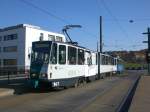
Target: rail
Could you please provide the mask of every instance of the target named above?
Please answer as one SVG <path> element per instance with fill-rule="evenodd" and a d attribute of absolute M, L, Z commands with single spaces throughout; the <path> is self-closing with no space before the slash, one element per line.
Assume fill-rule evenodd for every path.
<path fill-rule="evenodd" d="M 29 72 L 30 72 L 29 68 L 31 67 L 28 66 L 3 66 L 5 67 L 0 67 L 0 81 L 5 80 L 9 81 L 7 82 L 10 83 L 10 80 L 24 78 L 28 78 L 29 76 Z"/>

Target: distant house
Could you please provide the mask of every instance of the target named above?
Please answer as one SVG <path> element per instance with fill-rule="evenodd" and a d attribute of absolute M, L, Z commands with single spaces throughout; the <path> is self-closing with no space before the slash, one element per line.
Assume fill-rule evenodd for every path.
<path fill-rule="evenodd" d="M 33 41 L 46 40 L 64 41 L 66 41 L 64 35 L 47 31 L 43 30 L 39 27 L 38 26 L 34 26 L 26 24 L 19 24 L 19 25 L 7 27 L 5 28 L 1 28 L 0 31 L 0 67 L 10 66 L 14 66 L 21 67 L 29 68 L 30 64 L 30 58 L 32 43 Z"/>

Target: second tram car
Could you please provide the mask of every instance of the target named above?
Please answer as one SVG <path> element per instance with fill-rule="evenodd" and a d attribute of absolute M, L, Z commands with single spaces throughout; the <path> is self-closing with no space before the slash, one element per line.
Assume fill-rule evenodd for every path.
<path fill-rule="evenodd" d="M 94 79 L 94 80 L 97 79 L 98 69 L 98 59 L 97 52 L 95 52 L 80 46 L 71 44 L 66 42 L 48 41 L 38 41 L 32 43 L 32 53 L 31 57 L 30 76 L 30 80 L 32 81 L 35 88 L 39 86 L 40 83 L 47 83 L 52 87 L 64 87 L 73 86 L 77 85 L 82 82 L 87 82 Z M 109 73 L 116 72 L 117 70 L 117 58 L 115 58 L 109 55 L 105 54 L 100 54 L 100 72 L 101 74 L 105 73 Z"/>

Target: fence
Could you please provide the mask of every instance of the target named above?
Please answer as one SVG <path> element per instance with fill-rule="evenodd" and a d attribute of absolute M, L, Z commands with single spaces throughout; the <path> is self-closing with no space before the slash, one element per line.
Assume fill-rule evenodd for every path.
<path fill-rule="evenodd" d="M 3 66 L 5 67 L 0 67 L 0 80 L 8 80 L 8 81 L 12 79 L 24 78 L 28 78 L 29 76 L 30 71 L 30 67 L 28 66 Z"/>

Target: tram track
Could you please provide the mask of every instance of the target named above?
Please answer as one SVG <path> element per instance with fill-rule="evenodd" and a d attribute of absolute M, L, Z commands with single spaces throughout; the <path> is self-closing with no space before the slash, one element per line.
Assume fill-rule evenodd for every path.
<path fill-rule="evenodd" d="M 97 101 L 97 99 L 106 97 L 107 99 L 106 94 L 107 94 L 112 91 L 114 87 L 116 87 L 125 81 L 129 82 L 128 83 L 126 88 L 128 89 L 128 86 L 134 81 L 136 76 L 135 75 L 131 75 L 131 76 L 124 77 L 120 78 L 121 77 L 115 77 L 107 78 L 103 80 L 98 80 L 83 86 L 81 86 L 77 88 L 71 88 L 63 90 L 56 90 L 54 91 L 50 90 L 43 92 L 34 92 L 21 95 L 17 95 L 6 98 L 2 98 L 0 102 L 0 111 L 7 112 L 21 112 L 19 111 L 26 112 L 50 112 L 48 111 L 55 112 L 61 112 L 59 111 L 68 112 L 77 112 L 84 111 L 86 112 L 87 107 L 90 107 L 91 104 L 94 104 L 95 101 Z M 110 102 L 109 101 L 107 105 L 111 105 L 111 100 Z M 92 105 L 91 108 L 92 110 Z"/>

